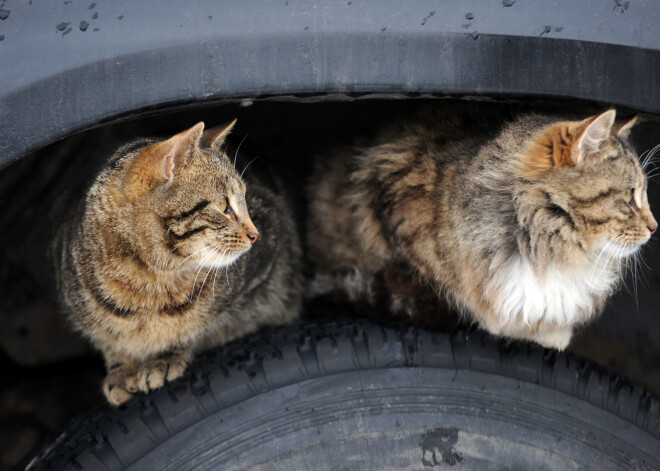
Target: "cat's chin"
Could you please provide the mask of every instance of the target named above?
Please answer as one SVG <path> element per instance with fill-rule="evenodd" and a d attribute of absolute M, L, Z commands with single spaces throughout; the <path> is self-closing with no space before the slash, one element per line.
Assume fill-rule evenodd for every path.
<path fill-rule="evenodd" d="M 211 268 L 224 268 L 229 266 L 236 262 L 241 255 L 245 254 L 248 250 L 243 250 L 241 251 L 236 251 L 232 253 L 219 255 L 212 260 L 206 260 L 203 264 L 204 267 Z"/>
<path fill-rule="evenodd" d="M 641 247 L 645 241 L 632 246 L 619 244 L 615 242 L 605 246 L 604 253 L 609 256 L 613 258 L 617 258 L 622 259 L 631 256 L 637 252 Z"/>

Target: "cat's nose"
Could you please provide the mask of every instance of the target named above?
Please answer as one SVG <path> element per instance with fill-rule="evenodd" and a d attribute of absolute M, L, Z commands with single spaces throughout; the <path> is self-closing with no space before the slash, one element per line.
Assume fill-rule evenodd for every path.
<path fill-rule="evenodd" d="M 653 223 L 653 224 L 648 226 L 649 231 L 653 234 L 655 233 L 658 227 L 657 223 Z"/>
<path fill-rule="evenodd" d="M 244 233 L 249 240 L 251 244 L 254 244 L 257 240 L 259 236 L 259 233 L 257 228 L 248 216 L 246 214 L 245 219 L 243 226 Z"/>
<path fill-rule="evenodd" d="M 250 232 L 246 234 L 252 244 L 254 244 L 257 240 L 259 236 L 258 232 L 254 231 L 255 232 Z"/>

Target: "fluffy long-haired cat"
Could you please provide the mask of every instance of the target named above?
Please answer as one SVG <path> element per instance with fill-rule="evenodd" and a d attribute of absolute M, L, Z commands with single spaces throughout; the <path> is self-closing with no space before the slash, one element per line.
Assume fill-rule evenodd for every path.
<path fill-rule="evenodd" d="M 569 344 L 575 327 L 596 317 L 619 282 L 626 263 L 658 228 L 648 204 L 646 175 L 627 139 L 634 120 L 617 127 L 614 109 L 585 119 L 567 119 L 560 116 L 535 113 L 513 113 L 494 104 L 448 104 L 385 131 L 368 144 L 320 156 L 309 189 L 310 215 L 307 233 L 310 255 L 319 273 L 312 287 L 317 294 L 340 288 L 352 299 L 372 299 L 376 281 L 400 278 L 402 270 L 391 276 L 392 267 L 405 267 L 411 285 L 426 286 L 440 298 L 446 298 L 468 318 L 493 334 L 536 342 L 545 347 L 563 349 Z"/>
<path fill-rule="evenodd" d="M 166 140 L 140 139 L 118 149 L 98 175 L 80 204 L 59 227 L 52 249 L 60 295 L 71 322 L 105 357 L 108 374 L 102 386 L 109 403 L 120 404 L 139 391 L 148 392 L 181 375 L 195 352 L 224 343 L 264 325 L 283 323 L 299 315 L 301 300 L 301 253 L 295 224 L 284 197 L 252 177 L 248 188 L 223 149 L 224 142 L 234 123 L 204 132 L 204 123 L 198 124 Z"/>

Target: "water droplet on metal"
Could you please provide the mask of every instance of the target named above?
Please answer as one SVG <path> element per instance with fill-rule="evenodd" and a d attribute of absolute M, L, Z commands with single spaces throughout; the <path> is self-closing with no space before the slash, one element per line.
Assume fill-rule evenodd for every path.
<path fill-rule="evenodd" d="M 465 15 L 465 19 L 469 20 L 473 20 L 474 18 L 474 14 L 471 12 L 467 12 Z"/>
<path fill-rule="evenodd" d="M 92 19 L 98 19 L 99 14 L 97 13 L 99 12 L 95 12 L 92 17 Z"/>
<path fill-rule="evenodd" d="M 543 27 L 543 31 L 539 34 L 539 37 L 544 36 L 542 35 L 547 34 L 551 32 L 552 30 L 552 26 L 548 25 L 546 25 Z"/>
<path fill-rule="evenodd" d="M 118 18 L 118 20 L 122 20 L 124 17 L 124 15 L 120 15 Z"/>
<path fill-rule="evenodd" d="M 90 8 L 90 10 L 95 8 L 96 7 L 96 3 L 94 2 L 95 3 L 91 3 L 88 8 L 89 10 Z"/>
<path fill-rule="evenodd" d="M 6 20 L 9 16 L 11 11 L 10 10 L 0 9 L 0 20 Z"/>
<path fill-rule="evenodd" d="M 516 2 L 516 0 L 502 0 L 502 3 L 504 7 L 509 7 L 513 6 Z"/>
<path fill-rule="evenodd" d="M 68 22 L 60 22 L 56 27 L 56 28 L 58 31 L 62 31 L 65 30 L 70 23 Z"/>
<path fill-rule="evenodd" d="M 423 18 L 421 25 L 424 26 L 429 19 L 435 15 L 435 11 L 430 11 L 428 15 L 427 16 Z"/>
<path fill-rule="evenodd" d="M 89 23 L 85 21 L 81 21 L 79 25 L 79 29 L 84 32 L 85 31 L 88 29 L 89 25 Z"/>

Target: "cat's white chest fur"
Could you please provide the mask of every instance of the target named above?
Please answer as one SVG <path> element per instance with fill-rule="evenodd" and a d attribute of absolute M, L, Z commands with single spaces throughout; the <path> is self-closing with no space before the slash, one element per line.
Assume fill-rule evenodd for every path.
<path fill-rule="evenodd" d="M 594 296 L 610 291 L 617 278 L 616 271 L 607 266 L 596 265 L 586 270 L 571 268 L 561 270 L 555 267 L 548 267 L 543 275 L 535 273 L 528 261 L 518 254 L 511 257 L 502 275 L 496 282 L 498 286 L 498 304 L 496 308 L 503 324 L 522 320 L 524 324 L 534 324 L 540 321 L 544 323 L 569 326 L 582 320 L 593 312 Z"/>

